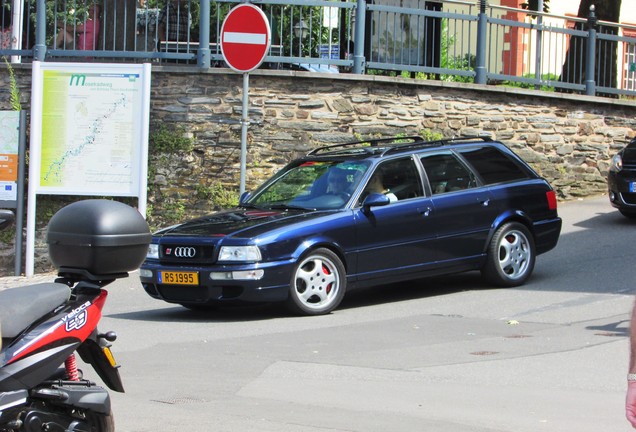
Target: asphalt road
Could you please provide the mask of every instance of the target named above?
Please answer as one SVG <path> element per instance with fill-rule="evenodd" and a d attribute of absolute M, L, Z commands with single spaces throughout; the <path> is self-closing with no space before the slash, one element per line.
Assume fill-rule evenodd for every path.
<path fill-rule="evenodd" d="M 114 330 L 120 335 L 113 347 L 127 391 L 123 394 L 112 393 L 117 431 L 253 431 L 302 432 L 333 431 L 556 432 L 606 432 L 631 430 L 624 416 L 629 311 L 633 302 L 636 222 L 627 220 L 609 206 L 606 196 L 559 205 L 564 227 L 558 248 L 538 258 L 533 277 L 523 288 L 495 289 L 482 282 L 477 272 L 352 292 L 332 315 L 317 317 L 291 317 L 279 304 L 229 308 L 209 313 L 197 313 L 152 299 L 143 292 L 136 274 L 112 285 L 100 331 Z"/>

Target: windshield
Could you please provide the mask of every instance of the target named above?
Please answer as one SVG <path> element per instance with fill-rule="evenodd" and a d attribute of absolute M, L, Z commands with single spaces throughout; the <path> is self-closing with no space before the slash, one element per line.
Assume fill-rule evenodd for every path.
<path fill-rule="evenodd" d="M 247 200 L 247 204 L 263 208 L 291 208 L 314 209 L 336 209 L 344 207 L 357 187 L 363 175 L 369 167 L 369 163 L 365 161 L 302 161 L 287 167 L 275 175 L 271 180 L 258 190 Z"/>

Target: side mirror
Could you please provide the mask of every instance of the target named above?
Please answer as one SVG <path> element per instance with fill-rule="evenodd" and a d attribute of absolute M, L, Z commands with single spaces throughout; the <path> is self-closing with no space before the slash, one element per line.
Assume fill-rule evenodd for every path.
<path fill-rule="evenodd" d="M 239 205 L 243 205 L 251 195 L 251 193 L 246 191 L 242 193 L 239 199 Z"/>
<path fill-rule="evenodd" d="M 0 209 L 0 230 L 2 230 L 9 226 L 14 222 L 15 218 L 15 216 L 13 212 L 9 210 Z"/>
<path fill-rule="evenodd" d="M 371 207 L 382 206 L 388 205 L 390 203 L 390 199 L 386 195 L 379 193 L 370 193 L 363 201 L 362 205 L 365 211 L 368 211 Z"/>

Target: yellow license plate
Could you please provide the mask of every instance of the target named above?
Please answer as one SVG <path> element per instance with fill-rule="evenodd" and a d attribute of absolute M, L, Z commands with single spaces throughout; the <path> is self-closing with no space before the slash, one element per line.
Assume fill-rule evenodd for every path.
<path fill-rule="evenodd" d="M 199 283 L 198 273 L 196 272 L 165 271 L 160 271 L 159 276 L 159 283 L 163 284 L 178 285 L 198 285 Z"/>

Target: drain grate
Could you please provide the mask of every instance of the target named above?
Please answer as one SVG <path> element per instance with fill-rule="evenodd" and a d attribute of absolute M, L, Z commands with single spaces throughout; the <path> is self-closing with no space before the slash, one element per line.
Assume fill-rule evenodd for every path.
<path fill-rule="evenodd" d="M 205 399 L 188 397 L 177 397 L 168 399 L 160 400 L 151 400 L 152 402 L 163 403 L 161 404 L 179 405 L 194 404 L 199 403 L 203 403 L 207 402 Z"/>
<path fill-rule="evenodd" d="M 479 351 L 475 352 L 471 352 L 470 354 L 472 355 L 483 356 L 499 354 L 499 352 L 489 351 Z"/>

